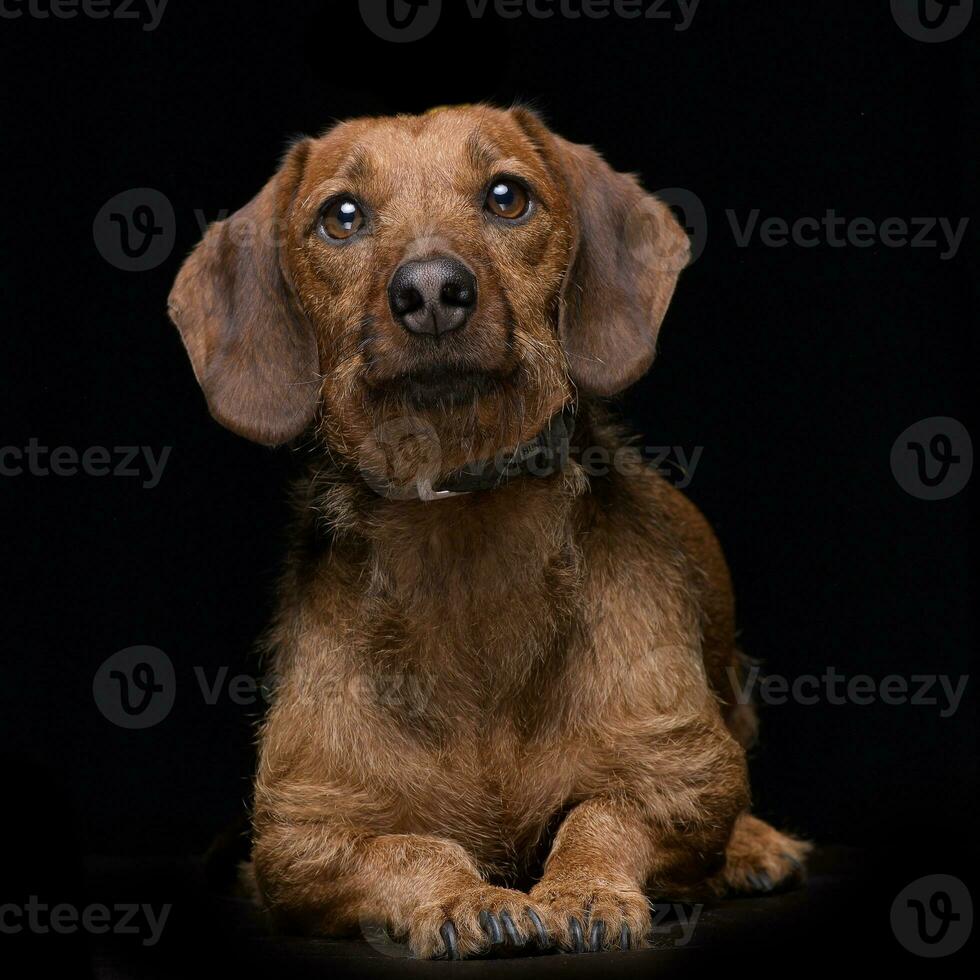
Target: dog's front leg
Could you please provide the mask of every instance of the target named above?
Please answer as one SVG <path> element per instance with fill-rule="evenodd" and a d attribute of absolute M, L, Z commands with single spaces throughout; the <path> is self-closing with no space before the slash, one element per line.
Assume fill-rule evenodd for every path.
<path fill-rule="evenodd" d="M 379 923 L 407 942 L 417 956 L 457 958 L 477 953 L 499 944 L 521 946 L 530 941 L 548 944 L 541 912 L 525 893 L 492 886 L 482 878 L 474 861 L 462 846 L 445 838 L 416 834 L 373 834 L 352 832 L 349 825 L 326 823 L 292 825 L 276 822 L 258 830 L 253 856 L 256 878 L 264 903 L 279 923 L 313 934 L 346 934 Z"/>
<path fill-rule="evenodd" d="M 725 733 L 713 733 L 686 752 L 675 744 L 670 752 L 638 763 L 632 784 L 624 781 L 626 773 L 617 771 L 615 787 L 578 803 L 567 815 L 557 833 L 541 879 L 529 894 L 547 913 L 545 924 L 562 948 L 576 951 L 635 948 L 645 944 L 651 925 L 647 890 L 684 894 L 696 888 L 724 863 L 725 848 L 737 816 L 749 802 L 743 750 Z"/>

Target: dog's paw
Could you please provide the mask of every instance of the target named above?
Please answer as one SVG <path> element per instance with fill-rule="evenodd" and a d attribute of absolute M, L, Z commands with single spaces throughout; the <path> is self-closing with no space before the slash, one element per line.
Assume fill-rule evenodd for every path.
<path fill-rule="evenodd" d="M 739 817 L 727 849 L 725 866 L 714 883 L 716 892 L 761 894 L 793 886 L 802 882 L 806 874 L 806 858 L 812 848 L 811 844 L 788 836 L 755 817 L 747 814 Z"/>
<path fill-rule="evenodd" d="M 635 949 L 644 946 L 651 927 L 649 904 L 641 890 L 613 886 L 596 881 L 564 882 L 549 883 L 545 878 L 532 890 L 530 896 L 545 912 L 544 925 L 561 950 L 574 953 Z"/>
<path fill-rule="evenodd" d="M 464 890 L 444 900 L 420 906 L 409 923 L 407 940 L 412 952 L 420 958 L 459 959 L 507 947 L 517 949 L 533 943 L 542 948 L 550 947 L 553 941 L 544 923 L 544 912 L 525 893 L 487 885 Z"/>

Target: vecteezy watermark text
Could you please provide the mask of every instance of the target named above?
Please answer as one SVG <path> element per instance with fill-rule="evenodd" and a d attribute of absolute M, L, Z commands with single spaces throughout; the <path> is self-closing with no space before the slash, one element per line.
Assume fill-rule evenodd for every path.
<path fill-rule="evenodd" d="M 736 247 L 745 248 L 755 245 L 776 249 L 790 247 L 811 250 L 821 247 L 836 249 L 848 248 L 865 249 L 874 248 L 932 250 L 941 261 L 950 261 L 957 256 L 969 225 L 969 217 L 952 218 L 947 216 L 889 216 L 879 219 L 863 216 L 845 216 L 831 206 L 821 214 L 799 215 L 788 217 L 763 213 L 759 207 L 742 212 L 729 208 L 724 211 L 729 231 Z M 672 187 L 656 191 L 654 196 L 669 205 L 688 234 L 690 247 L 690 264 L 696 261 L 706 248 L 709 229 L 708 212 L 704 202 L 695 192 L 686 188 Z M 646 220 L 645 211 L 638 209 L 639 220 Z"/>
<path fill-rule="evenodd" d="M 143 936 L 142 945 L 148 947 L 156 945 L 160 938 L 172 908 L 171 904 L 164 904 L 157 910 L 150 904 L 123 903 L 110 906 L 97 904 L 80 907 L 67 903 L 48 905 L 35 896 L 31 896 L 25 904 L 7 903 L 0 906 L 0 934 L 15 935 L 25 932 L 42 935 L 52 933 L 66 935 L 81 931 L 90 934 L 103 934 Z"/>
<path fill-rule="evenodd" d="M 93 678 L 92 692 L 95 705 L 107 720 L 121 728 L 137 730 L 150 728 L 164 721 L 169 715 L 175 703 L 177 691 L 177 674 L 172 660 L 163 650 L 147 645 L 136 645 L 116 652 L 100 665 Z M 200 695 L 207 705 L 214 706 L 223 695 L 238 706 L 251 706 L 271 699 L 271 685 L 266 684 L 265 679 L 246 674 L 231 675 L 228 666 L 219 667 L 211 676 L 202 666 L 194 666 L 193 672 Z"/>
<path fill-rule="evenodd" d="M 169 0 L 0 0 L 0 18 L 15 20 L 25 17 L 40 20 L 70 20 L 80 17 L 96 20 L 109 19 L 124 21 L 140 21 L 144 32 L 153 31 L 159 26 Z"/>
<path fill-rule="evenodd" d="M 162 447 L 158 456 L 151 446 L 117 446 L 113 448 L 94 446 L 81 450 L 69 446 L 49 447 L 41 445 L 38 439 L 32 437 L 24 447 L 12 446 L 0 447 L 0 477 L 16 477 L 26 475 L 37 477 L 53 476 L 63 478 L 84 475 L 94 477 L 121 477 L 142 479 L 142 488 L 152 489 L 159 485 L 171 451 L 169 446 Z"/>
<path fill-rule="evenodd" d="M 790 678 L 776 674 L 763 675 L 758 665 L 751 665 L 742 677 L 735 668 L 728 668 L 729 679 L 737 702 L 745 705 L 756 699 L 766 705 L 779 706 L 790 702 L 802 705 L 813 705 L 821 702 L 836 706 L 849 704 L 863 706 L 879 703 L 894 706 L 906 705 L 940 707 L 939 715 L 943 718 L 951 717 L 957 711 L 969 681 L 969 675 L 961 675 L 954 679 L 947 675 L 916 674 L 906 677 L 896 674 L 888 675 L 879 680 L 867 674 L 848 676 L 829 666 L 821 675 L 808 674 Z"/>
<path fill-rule="evenodd" d="M 701 0 L 466 0 L 462 5 L 455 1 L 457 8 L 463 7 L 474 20 L 482 19 L 491 14 L 505 21 L 526 17 L 539 20 L 561 19 L 570 20 L 602 20 L 613 18 L 635 21 L 643 20 L 670 23 L 675 31 L 681 32 L 689 29 Z M 399 43 L 418 41 L 429 35 L 439 23 L 443 5 L 442 0 L 359 0 L 359 7 L 364 24 L 382 40 Z"/>
<path fill-rule="evenodd" d="M 623 476 L 635 476 L 646 471 L 654 471 L 680 489 L 687 489 L 690 485 L 703 455 L 704 446 L 696 446 L 688 453 L 684 446 L 644 446 L 641 453 L 637 453 L 633 447 L 620 447 L 614 450 L 602 446 L 574 447 L 570 449 L 580 460 L 584 470 L 589 476 L 602 477 L 614 472 Z"/>
<path fill-rule="evenodd" d="M 947 217 L 889 217 L 878 223 L 867 217 L 846 218 L 830 208 L 824 215 L 799 217 L 791 221 L 781 217 L 767 217 L 761 220 L 761 211 L 756 207 L 742 220 L 732 208 L 725 211 L 736 243 L 739 247 L 748 247 L 755 237 L 765 247 L 779 248 L 792 245 L 803 248 L 813 248 L 818 246 L 868 248 L 880 245 L 889 248 L 943 248 L 938 257 L 945 261 L 955 257 L 963 240 L 969 221 L 965 216 L 955 223 Z"/>
<path fill-rule="evenodd" d="M 689 29 L 701 0 L 465 0 L 470 15 L 475 19 L 483 18 L 491 9 L 500 19 L 516 19 L 526 16 L 536 19 L 546 19 L 559 18 L 571 20 L 587 19 L 602 20 L 612 17 L 628 20 L 651 20 L 670 21 L 677 32 Z"/>
<path fill-rule="evenodd" d="M 670 903 L 650 902 L 651 926 L 648 937 L 657 948 L 686 946 L 692 938 L 696 927 L 704 908 L 703 904 L 686 905 L 678 903 Z"/>

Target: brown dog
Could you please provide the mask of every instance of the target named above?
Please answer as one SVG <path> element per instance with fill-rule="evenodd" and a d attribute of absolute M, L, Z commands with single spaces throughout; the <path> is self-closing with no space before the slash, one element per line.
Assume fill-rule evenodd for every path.
<path fill-rule="evenodd" d="M 732 675 L 739 667 L 727 566 L 709 527 L 690 502 L 650 470 L 607 421 L 598 401 L 639 379 L 653 360 L 658 330 L 687 254 L 687 239 L 667 209 L 593 151 L 555 136 L 531 111 L 480 106 L 349 122 L 294 145 L 268 186 L 236 215 L 213 226 L 179 273 L 169 304 L 214 417 L 234 431 L 268 445 L 302 438 L 312 464 L 297 493 L 298 525 L 269 646 L 277 691 L 262 730 L 254 804 L 254 876 L 264 905 L 284 927 L 335 935 L 380 922 L 424 957 L 465 955 L 531 940 L 573 951 L 641 946 L 649 928 L 648 894 L 677 897 L 771 888 L 800 878 L 807 847 L 751 816 L 744 749 L 755 731 L 753 709 L 734 701 Z"/>

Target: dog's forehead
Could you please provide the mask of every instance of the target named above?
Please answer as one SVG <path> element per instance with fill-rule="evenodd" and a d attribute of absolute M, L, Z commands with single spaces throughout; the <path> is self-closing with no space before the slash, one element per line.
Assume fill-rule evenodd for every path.
<path fill-rule="evenodd" d="M 421 180 L 465 183 L 471 179 L 486 180 L 502 169 L 525 171 L 530 176 L 541 176 L 541 164 L 532 142 L 509 112 L 485 107 L 455 107 L 432 110 L 422 115 L 360 119 L 341 124 L 317 140 L 308 167 L 319 181 L 342 175 L 361 185 L 381 184 L 393 189 L 400 184 Z"/>

